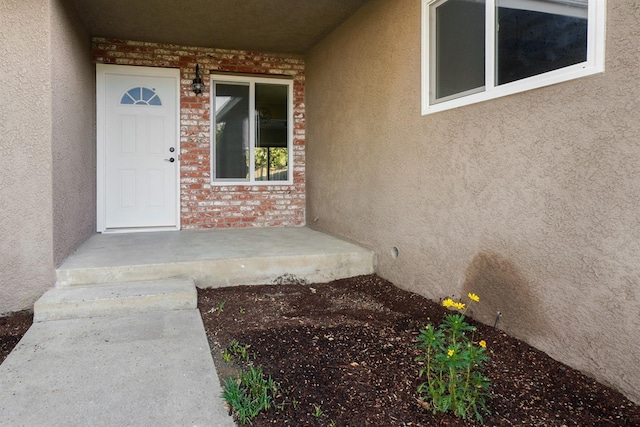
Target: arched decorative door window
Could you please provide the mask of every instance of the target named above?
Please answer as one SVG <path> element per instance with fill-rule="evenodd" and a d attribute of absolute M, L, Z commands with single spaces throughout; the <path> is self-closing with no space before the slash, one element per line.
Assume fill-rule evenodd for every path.
<path fill-rule="evenodd" d="M 122 97 L 120 103 L 122 105 L 138 105 L 161 106 L 162 102 L 154 90 L 149 88 L 143 87 L 136 87 L 127 91 Z"/>

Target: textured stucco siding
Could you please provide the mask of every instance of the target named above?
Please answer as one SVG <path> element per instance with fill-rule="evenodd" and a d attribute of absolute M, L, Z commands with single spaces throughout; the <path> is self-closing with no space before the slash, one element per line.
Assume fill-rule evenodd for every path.
<path fill-rule="evenodd" d="M 0 200 L 0 314 L 30 308 L 35 300 L 55 284 L 55 267 L 95 230 L 95 186 L 94 77 L 89 38 L 67 12 L 62 0 L 43 1 L 29 0 L 1 0 L 0 6 Z"/>
<path fill-rule="evenodd" d="M 606 72 L 545 88 L 427 116 L 420 115 L 420 1 L 410 0 L 373 0 L 318 45 L 307 55 L 307 216 L 309 225 L 376 250 L 378 273 L 402 287 L 435 299 L 475 292 L 483 298 L 474 316 L 492 325 L 497 311 L 503 312 L 498 326 L 560 360 L 640 401 L 640 199 L 640 9 L 633 0 L 608 1 Z M 396 260 L 392 255 L 394 245 L 400 253 Z"/>
<path fill-rule="evenodd" d="M 52 152 L 53 259 L 55 266 L 59 265 L 75 248 L 95 232 L 96 208 L 95 167 L 96 163 L 95 128 L 95 67 L 92 61 L 91 38 L 80 24 L 73 8 L 67 2 L 56 0 L 51 5 L 52 105 Z"/>
<path fill-rule="evenodd" d="M 49 44 L 50 39 L 49 2 L 37 0 L 3 0 L 0 4 L 0 238 L 0 313 L 27 308 L 54 282 L 54 272 L 52 259 L 51 208 L 51 82 Z"/>

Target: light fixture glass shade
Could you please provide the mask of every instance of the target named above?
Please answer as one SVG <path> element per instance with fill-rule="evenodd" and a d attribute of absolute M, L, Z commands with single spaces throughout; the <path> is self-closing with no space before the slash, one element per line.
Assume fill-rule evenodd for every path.
<path fill-rule="evenodd" d="M 195 78 L 197 79 L 194 79 L 191 85 L 191 90 L 196 94 L 200 94 L 203 92 L 204 86 L 203 81 L 199 78 Z"/>
<path fill-rule="evenodd" d="M 196 68 L 196 75 L 195 79 L 193 79 L 191 86 L 191 90 L 197 95 L 202 93 L 204 89 L 204 84 L 199 74 L 199 66 L 197 63 Z"/>

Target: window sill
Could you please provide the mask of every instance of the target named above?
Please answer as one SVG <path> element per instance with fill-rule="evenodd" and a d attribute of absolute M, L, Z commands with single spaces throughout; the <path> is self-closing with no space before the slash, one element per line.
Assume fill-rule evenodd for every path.
<path fill-rule="evenodd" d="M 427 115 L 482 102 L 502 97 L 549 86 L 572 80 L 604 72 L 604 65 L 595 65 L 589 66 L 585 64 L 578 64 L 568 69 L 557 70 L 559 72 L 551 72 L 544 76 L 535 76 L 522 80 L 496 87 L 488 91 L 484 91 L 439 103 L 429 104 L 429 93 L 423 94 L 423 100 L 422 116 Z M 429 89 L 425 88 L 425 92 Z"/>

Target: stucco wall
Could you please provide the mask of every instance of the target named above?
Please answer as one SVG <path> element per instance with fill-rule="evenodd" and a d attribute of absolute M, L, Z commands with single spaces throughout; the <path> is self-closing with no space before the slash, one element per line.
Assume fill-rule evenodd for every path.
<path fill-rule="evenodd" d="M 89 35 L 80 24 L 74 9 L 62 0 L 54 0 L 51 5 L 52 105 L 52 127 L 53 249 L 54 265 L 58 265 L 80 244 L 95 232 L 96 205 L 95 172 L 95 68 L 92 61 L 91 40 Z"/>
<path fill-rule="evenodd" d="M 420 113 L 420 1 L 411 0 L 373 0 L 307 55 L 307 216 L 309 225 L 375 249 L 378 273 L 398 285 L 435 299 L 475 292 L 483 298 L 475 317 L 492 325 L 497 311 L 503 312 L 498 326 L 560 360 L 624 392 L 640 403 L 640 211 L 640 11 L 633 0 L 608 1 L 606 73 L 424 117 Z M 391 255 L 394 245 L 400 252 L 396 260 Z"/>
<path fill-rule="evenodd" d="M 1 0 L 0 5 L 0 232 L 0 313 L 27 308 L 54 282 L 52 254 L 51 214 L 51 83 L 49 45 L 50 34 L 49 15 L 49 2 L 37 0 Z"/>

